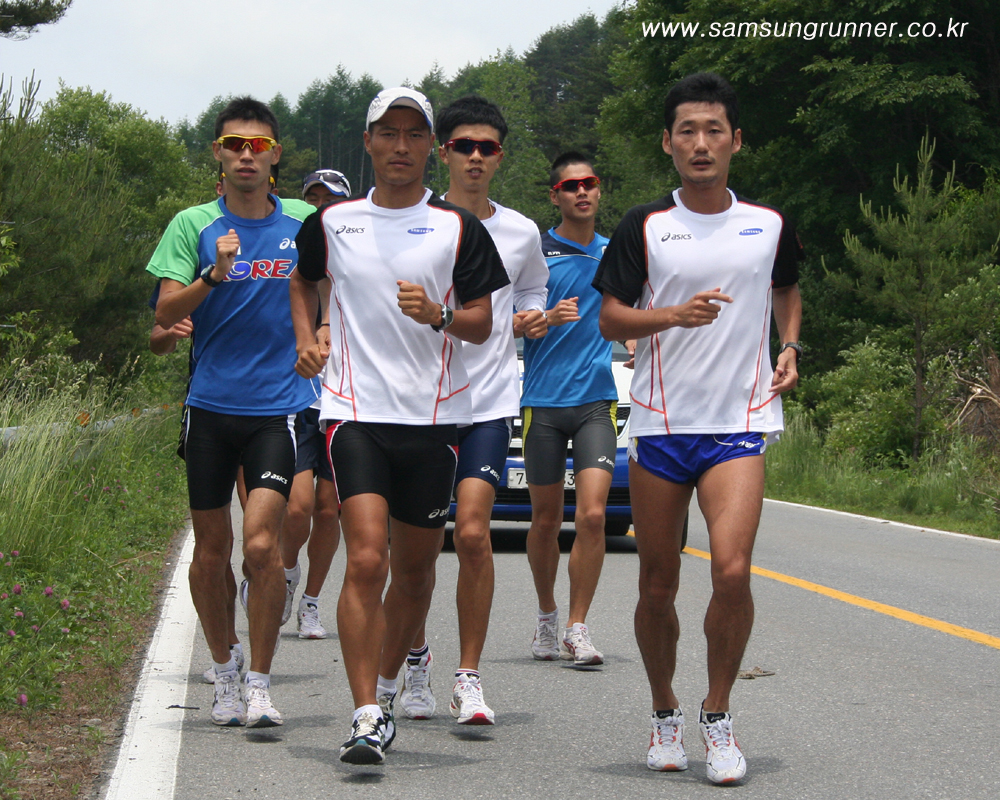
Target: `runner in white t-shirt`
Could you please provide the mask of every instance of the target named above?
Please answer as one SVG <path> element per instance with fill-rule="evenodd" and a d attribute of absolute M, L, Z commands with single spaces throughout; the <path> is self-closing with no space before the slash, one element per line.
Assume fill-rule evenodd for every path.
<path fill-rule="evenodd" d="M 512 419 L 519 413 L 520 383 L 513 329 L 533 339 L 544 335 L 548 329 L 545 316 L 548 270 L 541 251 L 539 230 L 531 220 L 488 199 L 490 181 L 504 158 L 502 144 L 508 129 L 499 107 L 480 97 L 470 96 L 459 99 L 440 112 L 436 123 L 440 158 L 449 167 L 450 181 L 446 199 L 476 215 L 488 230 L 499 251 L 511 283 L 493 293 L 493 330 L 485 345 L 463 345 L 463 354 L 471 383 L 473 424 L 459 429 L 460 446 L 455 491 L 457 507 L 454 540 L 459 569 L 456 596 L 459 623 L 460 655 L 449 709 L 459 724 L 493 725 L 495 713 L 484 701 L 479 672 L 480 659 L 486 638 L 494 588 L 494 573 L 490 535 L 490 520 L 497 487 L 509 448 Z M 427 719 L 434 715 L 436 704 L 430 685 L 431 656 L 423 627 L 409 652 L 400 703 L 408 718 Z"/>
<path fill-rule="evenodd" d="M 694 487 L 708 526 L 712 557 L 713 592 L 704 623 L 708 647 L 708 691 L 699 715 L 699 728 L 706 745 L 707 776 L 715 783 L 735 783 L 745 776 L 746 762 L 733 734 L 729 698 L 753 624 L 754 606 L 750 588 L 751 560 L 764 492 L 764 451 L 768 434 L 782 430 L 780 394 L 796 387 L 801 313 L 797 263 L 803 255 L 791 224 L 779 211 L 742 199 L 727 188 L 730 159 L 741 147 L 736 94 L 718 74 L 700 73 L 683 78 L 667 95 L 663 146 L 681 177 L 681 188 L 665 199 L 630 210 L 615 232 L 593 284 L 603 293 L 600 327 L 606 339 L 638 339 L 631 393 L 630 491 L 640 564 L 639 595 L 634 627 L 653 696 L 652 735 L 646 763 L 651 770 L 686 770 L 687 759 L 683 746 L 684 717 L 672 685 L 679 628 L 674 602 L 678 590 L 682 528 Z M 769 335 L 772 310 L 782 344 L 774 371 L 770 368 Z"/>
<path fill-rule="evenodd" d="M 296 240 L 300 261 L 291 283 L 292 314 L 298 342 L 297 372 L 310 378 L 326 367 L 321 411 L 339 502 L 348 561 L 338 607 L 338 632 L 355 707 L 351 736 L 341 749 L 341 760 L 357 764 L 380 764 L 394 737 L 393 703 L 397 692 L 396 677 L 429 606 L 453 486 L 458 440 L 457 426 L 472 423 L 471 385 L 462 359 L 462 341 L 481 344 L 488 339 L 493 323 L 491 293 L 510 282 L 491 238 L 475 215 L 434 197 L 421 183 L 433 142 L 433 114 L 428 100 L 415 90 L 402 88 L 380 91 L 369 108 L 364 141 L 372 160 L 376 186 L 365 196 L 334 203 L 308 219 Z M 329 349 L 317 344 L 313 333 L 318 303 L 316 284 L 326 276 L 331 282 Z M 383 603 L 382 594 L 391 567 L 392 578 Z"/>
<path fill-rule="evenodd" d="M 308 568 L 304 589 L 295 614 L 299 639 L 326 639 L 327 632 L 320 619 L 319 596 L 339 545 L 340 534 L 336 492 L 325 444 L 325 435 L 319 425 L 321 374 L 312 380 L 317 392 L 316 403 L 295 415 L 296 465 L 281 537 L 281 551 L 286 583 L 286 592 L 282 625 L 291 617 L 295 594 L 301 579 L 301 569 L 298 559 L 300 550 L 308 542 Z M 321 209 L 336 199 L 349 197 L 352 191 L 348 180 L 339 170 L 321 169 L 307 175 L 303 181 L 303 200 Z M 329 325 L 324 302 L 317 320 L 317 338 L 329 345 Z"/>

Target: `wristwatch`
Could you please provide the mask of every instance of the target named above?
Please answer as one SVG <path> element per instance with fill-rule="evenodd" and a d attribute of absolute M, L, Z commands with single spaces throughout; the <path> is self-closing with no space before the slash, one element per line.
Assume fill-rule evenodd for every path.
<path fill-rule="evenodd" d="M 440 331 L 445 329 L 451 325 L 454 319 L 454 310 L 445 304 L 441 304 L 442 314 L 442 320 L 440 325 L 431 325 L 431 328 L 436 331 Z"/>
<path fill-rule="evenodd" d="M 212 264 L 208 266 L 201 272 L 200 277 L 210 288 L 214 288 L 220 285 L 222 281 L 218 281 L 212 278 L 211 274 L 215 264 Z"/>
<path fill-rule="evenodd" d="M 787 342 L 782 344 L 779 350 L 779 355 L 787 349 L 793 349 L 797 355 L 797 363 L 802 360 L 803 349 L 798 342 Z"/>

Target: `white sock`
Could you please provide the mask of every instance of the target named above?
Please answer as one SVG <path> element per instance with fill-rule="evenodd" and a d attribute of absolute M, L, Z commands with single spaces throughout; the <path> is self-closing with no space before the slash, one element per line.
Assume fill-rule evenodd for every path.
<path fill-rule="evenodd" d="M 248 684 L 252 680 L 258 680 L 263 682 L 267 688 L 269 688 L 270 682 L 270 675 L 263 673 L 247 671 L 245 679 Z"/>
<path fill-rule="evenodd" d="M 549 621 L 553 621 L 558 619 L 558 607 L 552 611 L 546 612 L 539 608 L 537 614 L 538 618 L 544 620 Z"/>
<path fill-rule="evenodd" d="M 301 575 L 300 565 L 296 563 L 295 567 L 291 569 L 284 569 L 284 572 L 286 581 L 299 582 Z"/>
<path fill-rule="evenodd" d="M 243 653 L 243 649 L 242 644 L 243 643 L 239 642 L 230 646 L 230 651 L 232 655 L 240 654 L 241 656 Z"/>
<path fill-rule="evenodd" d="M 310 596 L 303 594 L 300 601 L 300 607 L 308 604 L 312 604 L 318 608 L 318 602 L 319 598 Z"/>
<path fill-rule="evenodd" d="M 215 671 L 217 675 L 228 673 L 237 673 L 238 669 L 235 658 L 231 655 L 228 661 L 224 663 L 214 662 Z"/>
<path fill-rule="evenodd" d="M 377 685 L 377 695 L 392 694 L 397 691 L 397 679 L 389 679 L 385 678 L 381 675 L 379 675 Z"/>
<path fill-rule="evenodd" d="M 373 705 L 365 705 L 358 708 L 353 712 L 352 723 L 357 721 L 362 713 L 367 712 L 377 719 L 383 719 L 381 708 L 377 703 Z"/>

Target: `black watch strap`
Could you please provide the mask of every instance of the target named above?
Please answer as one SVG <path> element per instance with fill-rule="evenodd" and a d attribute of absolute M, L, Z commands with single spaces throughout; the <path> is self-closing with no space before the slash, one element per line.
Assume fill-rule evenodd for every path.
<path fill-rule="evenodd" d="M 211 272 L 215 265 L 213 263 L 201 272 L 200 277 L 210 288 L 214 288 L 220 285 L 222 281 L 217 281 L 211 277 Z"/>
<path fill-rule="evenodd" d="M 798 342 L 787 342 L 783 343 L 779 351 L 779 355 L 787 349 L 792 349 L 796 352 L 797 362 L 802 360 L 803 349 Z"/>
<path fill-rule="evenodd" d="M 432 329 L 438 332 L 448 327 L 452 324 L 454 317 L 454 311 L 448 306 L 444 304 L 441 304 L 442 314 L 442 320 L 440 325 L 431 325 Z"/>

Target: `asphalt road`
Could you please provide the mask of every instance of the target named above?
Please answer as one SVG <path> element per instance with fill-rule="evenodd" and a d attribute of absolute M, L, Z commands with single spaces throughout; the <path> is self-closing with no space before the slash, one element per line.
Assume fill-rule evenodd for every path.
<path fill-rule="evenodd" d="M 595 645 L 607 655 L 604 669 L 586 671 L 530 658 L 535 602 L 523 545 L 524 526 L 497 527 L 495 534 L 497 583 L 490 633 L 481 667 L 486 698 L 498 715 L 494 728 L 465 729 L 453 723 L 446 706 L 458 652 L 454 592 L 457 564 L 454 552 L 442 553 L 429 625 L 439 715 L 428 721 L 397 720 L 398 734 L 383 767 L 351 767 L 338 761 L 339 744 L 348 736 L 352 707 L 335 634 L 325 641 L 299 641 L 289 621 L 272 674 L 272 698 L 287 720 L 283 727 L 260 732 L 217 728 L 208 720 L 213 690 L 199 679 L 210 660 L 199 629 L 189 667 L 182 731 L 173 797 L 182 800 L 365 798 L 591 798 L 700 797 L 726 790 L 744 798 L 995 798 L 1000 796 L 1000 737 L 993 711 L 1000 701 L 1000 543 L 946 535 L 817 510 L 767 502 L 755 553 L 755 565 L 772 572 L 987 635 L 985 643 L 886 614 L 771 577 L 754 576 L 757 620 L 743 666 L 775 670 L 775 676 L 737 682 L 733 697 L 734 726 L 749 763 L 745 784 L 724 790 L 707 783 L 698 731 L 690 724 L 686 738 L 691 767 L 686 773 L 660 774 L 645 769 L 650 695 L 631 627 L 636 596 L 637 560 L 632 539 L 613 540 L 589 621 Z M 701 620 L 710 594 L 708 561 L 694 552 L 709 550 L 704 523 L 694 506 L 678 604 L 682 628 L 676 688 L 689 719 L 694 719 L 706 688 Z M 335 600 L 345 557 L 340 551 L 322 598 L 324 624 L 335 630 Z M 564 555 L 556 597 L 568 605 Z M 147 796 L 166 796 L 151 782 Z"/>

